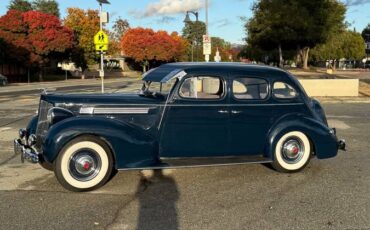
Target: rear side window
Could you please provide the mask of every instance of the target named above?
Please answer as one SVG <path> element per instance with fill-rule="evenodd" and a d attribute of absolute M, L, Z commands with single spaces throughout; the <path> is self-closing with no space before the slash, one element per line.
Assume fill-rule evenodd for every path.
<path fill-rule="evenodd" d="M 217 77 L 203 76 L 200 76 L 196 77 L 192 77 L 185 79 L 181 86 L 179 91 L 179 95 L 184 98 L 193 99 L 206 99 L 210 100 L 215 99 L 221 99 L 224 94 L 224 90 L 223 83 L 221 79 Z"/>
<path fill-rule="evenodd" d="M 235 98 L 245 100 L 262 100 L 267 98 L 268 96 L 268 83 L 267 81 L 263 79 L 247 77 L 242 77 L 244 78 L 238 78 L 233 80 L 233 94 Z"/>
<path fill-rule="evenodd" d="M 275 82 L 273 86 L 273 96 L 279 99 L 292 99 L 297 97 L 297 91 L 290 85 L 286 83 L 282 82 Z"/>

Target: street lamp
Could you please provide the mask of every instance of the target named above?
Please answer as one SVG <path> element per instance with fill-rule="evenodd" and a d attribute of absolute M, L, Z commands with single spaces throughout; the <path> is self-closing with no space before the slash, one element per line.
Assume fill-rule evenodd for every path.
<path fill-rule="evenodd" d="M 200 21 L 198 20 L 199 14 L 198 12 L 192 11 L 187 11 L 186 14 L 186 16 L 184 20 L 184 23 L 189 23 L 193 21 L 190 19 L 189 13 L 194 14 L 196 17 L 196 22 Z"/>
<path fill-rule="evenodd" d="M 196 19 L 196 22 L 200 21 L 199 20 L 199 13 L 195 11 L 187 11 L 186 14 L 186 18 L 185 16 L 184 23 L 187 24 L 192 22 L 192 21 L 189 14 L 191 14 L 195 15 Z M 198 46 L 197 45 L 197 43 L 196 38 L 193 42 L 192 40 L 192 56 L 191 61 L 194 62 L 194 45 Z M 198 51 L 197 53 L 197 59 L 198 57 Z"/>
<path fill-rule="evenodd" d="M 105 53 L 101 52 L 100 68 L 99 75 L 101 77 L 102 83 L 101 88 L 103 94 L 104 92 L 104 54 Z M 97 0 L 98 4 L 99 2 L 100 10 L 100 15 L 99 13 L 100 19 L 100 31 L 102 31 L 103 27 L 103 22 L 102 18 L 103 10 L 103 4 L 109 4 L 111 3 L 107 0 Z"/>

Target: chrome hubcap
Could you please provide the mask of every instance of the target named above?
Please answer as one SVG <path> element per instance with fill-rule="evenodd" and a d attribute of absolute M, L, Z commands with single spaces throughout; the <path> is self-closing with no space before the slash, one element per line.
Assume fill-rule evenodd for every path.
<path fill-rule="evenodd" d="M 291 164 L 298 162 L 302 157 L 304 153 L 304 146 L 301 140 L 299 139 L 289 139 L 283 144 L 282 149 L 282 153 L 284 161 Z"/>
<path fill-rule="evenodd" d="M 69 170 L 73 178 L 80 181 L 88 181 L 96 177 L 96 176 L 99 172 L 101 168 L 101 162 L 100 158 L 93 150 L 87 149 L 86 150 L 82 150 L 75 153 L 72 156 L 69 163 Z"/>

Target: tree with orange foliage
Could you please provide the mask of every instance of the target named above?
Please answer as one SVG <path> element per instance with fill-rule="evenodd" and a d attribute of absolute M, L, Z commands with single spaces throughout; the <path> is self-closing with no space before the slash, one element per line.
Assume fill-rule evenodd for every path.
<path fill-rule="evenodd" d="M 77 8 L 67 8 L 67 16 L 64 20 L 64 24 L 70 28 L 74 31 L 75 37 L 74 45 L 75 47 L 73 55 L 73 60 L 76 64 L 84 69 L 86 66 L 86 64 L 95 64 L 98 57 L 95 50 L 95 46 L 93 40 L 94 35 L 99 31 L 99 22 L 100 24 L 99 14 L 97 10 L 85 10 Z"/>
<path fill-rule="evenodd" d="M 9 53 L 14 53 L 16 55 L 22 55 L 17 57 L 13 55 L 11 57 L 17 60 L 27 66 L 33 65 L 38 66 L 41 70 L 50 59 L 58 57 L 58 55 L 63 55 L 66 50 L 72 48 L 73 32 L 67 27 L 61 25 L 61 21 L 56 16 L 35 11 L 22 12 L 17 10 L 9 10 L 5 16 L 0 17 L 0 38 L 9 45 L 7 49 Z M 40 71 L 39 79 L 42 80 L 42 71 Z"/>
<path fill-rule="evenodd" d="M 150 61 L 168 62 L 181 61 L 184 56 L 184 51 L 186 51 L 187 42 L 175 33 L 170 35 L 165 31 L 158 31 L 156 32 L 151 29 L 139 28 L 128 29 L 124 35 L 121 40 L 121 47 L 125 55 L 132 58 L 137 62 L 141 63 L 144 73 Z"/>

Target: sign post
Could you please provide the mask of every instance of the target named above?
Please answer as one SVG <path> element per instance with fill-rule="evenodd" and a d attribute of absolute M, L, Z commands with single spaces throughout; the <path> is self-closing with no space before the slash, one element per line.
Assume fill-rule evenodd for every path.
<path fill-rule="evenodd" d="M 109 39 L 107 34 L 102 30 L 100 30 L 94 37 L 94 42 L 96 50 L 96 51 L 100 52 L 101 56 L 101 60 L 100 67 L 99 76 L 101 77 L 102 81 L 102 93 L 104 93 L 104 51 L 107 51 L 108 49 Z"/>
<path fill-rule="evenodd" d="M 100 19 L 100 30 L 94 37 L 94 41 L 95 47 L 98 52 L 100 52 L 101 59 L 99 75 L 101 77 L 102 83 L 102 93 L 104 93 L 104 51 L 107 51 L 109 42 L 108 36 L 103 30 L 103 23 L 108 23 L 109 21 L 109 15 L 107 12 L 103 12 L 103 4 L 110 4 L 108 0 L 96 0 L 99 2 L 100 10 L 100 15 L 99 13 Z"/>
<path fill-rule="evenodd" d="M 207 62 L 209 62 L 209 58 L 211 54 L 212 51 L 211 38 L 209 35 L 203 35 L 203 53 L 205 56 L 206 63 Z"/>

